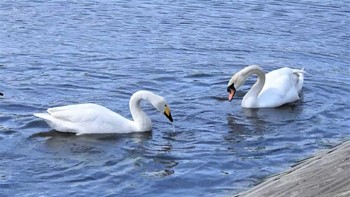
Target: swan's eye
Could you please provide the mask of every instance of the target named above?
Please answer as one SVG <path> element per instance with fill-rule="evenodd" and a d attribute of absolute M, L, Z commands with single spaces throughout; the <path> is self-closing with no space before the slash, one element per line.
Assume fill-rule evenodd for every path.
<path fill-rule="evenodd" d="M 231 84 L 231 85 L 227 87 L 227 92 L 229 92 L 230 94 L 231 90 L 235 90 L 234 83 Z"/>

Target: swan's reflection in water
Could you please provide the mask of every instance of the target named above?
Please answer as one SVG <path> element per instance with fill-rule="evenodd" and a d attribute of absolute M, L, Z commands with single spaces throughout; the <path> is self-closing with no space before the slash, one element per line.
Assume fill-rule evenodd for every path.
<path fill-rule="evenodd" d="M 84 152 L 84 150 L 89 150 L 100 146 L 103 147 L 110 147 L 110 149 L 123 148 L 123 144 L 132 142 L 137 145 L 141 145 L 145 143 L 152 138 L 152 132 L 147 132 L 127 134 L 100 134 L 82 135 L 78 136 L 73 133 L 68 133 L 60 132 L 53 130 L 45 132 L 39 132 L 32 135 L 27 138 L 30 140 L 34 140 L 41 141 L 44 147 L 42 148 L 48 151 L 59 152 L 61 151 L 76 152 L 77 148 L 82 149 L 81 152 Z"/>
<path fill-rule="evenodd" d="M 238 142 L 244 140 L 244 136 L 255 137 L 261 136 L 262 137 L 266 134 L 277 132 L 284 132 L 293 131 L 295 127 L 294 125 L 298 123 L 298 121 L 302 121 L 300 118 L 303 108 L 302 101 L 298 101 L 293 103 L 287 104 L 277 108 L 266 108 L 256 109 L 242 108 L 235 113 L 231 113 L 227 114 L 227 124 L 230 129 L 229 133 L 225 137 L 226 140 Z M 284 131 L 284 129 L 288 129 Z"/>
<path fill-rule="evenodd" d="M 122 168 L 129 171 L 138 172 L 131 175 L 124 175 L 127 176 L 138 176 L 138 174 L 149 177 L 160 177 L 169 176 L 174 173 L 174 168 L 180 163 L 175 159 L 177 158 L 170 155 L 173 148 L 171 142 L 163 143 L 164 141 L 152 138 L 152 132 L 147 132 L 124 134 L 102 134 L 82 135 L 78 136 L 73 133 L 65 133 L 51 130 L 44 132 L 38 132 L 28 137 L 28 140 L 36 140 L 36 148 L 38 151 L 48 153 L 59 159 L 72 161 L 74 163 L 88 163 L 91 165 L 101 165 L 105 167 L 106 172 L 111 171 L 118 171 L 117 168 Z"/>

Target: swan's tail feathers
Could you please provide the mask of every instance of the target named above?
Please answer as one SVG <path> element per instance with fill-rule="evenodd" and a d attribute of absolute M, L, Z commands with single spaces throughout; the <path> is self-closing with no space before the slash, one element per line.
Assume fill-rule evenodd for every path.
<path fill-rule="evenodd" d="M 42 119 L 47 120 L 53 120 L 54 119 L 50 114 L 44 113 L 34 113 L 33 115 Z"/>
<path fill-rule="evenodd" d="M 304 70 L 304 68 L 300 69 L 292 69 L 293 73 L 297 73 L 295 74 L 302 73 L 306 73 Z"/>
<path fill-rule="evenodd" d="M 44 120 L 47 124 L 53 128 L 55 128 L 56 123 L 56 119 L 49 114 L 45 113 L 34 113 L 33 115 Z"/>
<path fill-rule="evenodd" d="M 306 72 L 305 73 L 304 68 L 300 69 L 291 69 L 293 70 L 293 74 L 296 74 L 298 78 L 297 85 L 298 92 L 300 92 L 303 86 L 304 79 L 304 75 Z"/>
<path fill-rule="evenodd" d="M 77 128 L 76 125 L 70 122 L 59 119 L 54 117 L 49 114 L 45 113 L 35 113 L 33 115 L 42 119 L 52 128 L 58 131 L 62 132 L 66 132 L 77 133 L 78 131 L 79 130 L 75 128 Z"/>

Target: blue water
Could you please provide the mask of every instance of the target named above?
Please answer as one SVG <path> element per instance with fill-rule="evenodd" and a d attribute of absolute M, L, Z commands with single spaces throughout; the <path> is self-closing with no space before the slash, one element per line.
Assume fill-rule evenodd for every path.
<path fill-rule="evenodd" d="M 350 132 L 350 5 L 345 1 L 255 1 L 116 1 L 20 1 L 2 0 L 0 4 L 0 91 L 4 93 L 0 100 L 0 196 L 229 196 L 245 190 L 261 182 L 265 178 L 284 170 L 321 149 L 328 148 L 349 138 Z M 101 104 L 125 116 L 131 118 L 128 103 L 131 93 L 141 89 L 147 89 L 164 96 L 170 105 L 175 123 L 175 132 L 166 118 L 144 102 L 143 107 L 153 121 L 153 133 L 105 136 L 76 136 L 52 131 L 45 123 L 32 115 L 51 107 L 86 102 Z M 249 64 L 257 64 L 268 71 L 284 66 L 304 68 L 307 73 L 301 98 L 298 102 L 276 109 L 250 110 L 241 108 L 240 101 L 256 79 L 252 78 L 237 92 L 237 96 L 231 103 L 227 101 L 226 84 L 233 74 Z"/>

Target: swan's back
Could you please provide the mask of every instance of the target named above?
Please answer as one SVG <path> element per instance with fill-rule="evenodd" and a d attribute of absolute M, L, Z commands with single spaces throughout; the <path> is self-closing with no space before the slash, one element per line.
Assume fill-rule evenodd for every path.
<path fill-rule="evenodd" d="M 298 93 L 301 89 L 303 84 L 303 70 L 293 69 L 287 68 L 289 67 L 284 67 L 270 72 L 266 74 L 266 80 L 264 85 L 258 97 L 258 107 L 277 107 L 287 103 L 293 102 L 299 99 Z"/>

